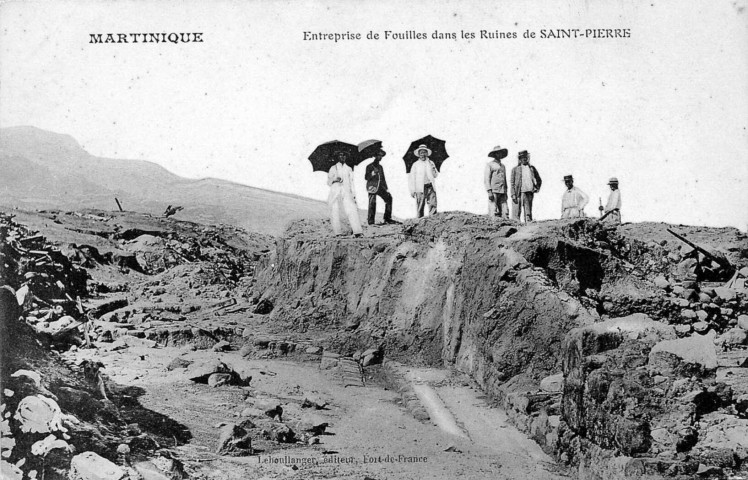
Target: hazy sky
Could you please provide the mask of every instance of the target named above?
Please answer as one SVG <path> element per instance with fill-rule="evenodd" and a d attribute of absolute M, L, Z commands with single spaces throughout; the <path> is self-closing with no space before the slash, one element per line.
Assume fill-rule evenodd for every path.
<path fill-rule="evenodd" d="M 571 173 L 592 199 L 587 215 L 597 215 L 598 197 L 606 201 L 608 177 L 617 176 L 621 183 L 624 221 L 658 220 L 679 223 L 748 228 L 748 12 L 745 0 L 631 1 L 493 2 L 373 1 L 351 2 L 214 1 L 210 2 L 7 2 L 0 7 L 0 126 L 29 125 L 72 135 L 94 156 L 151 160 L 180 175 L 195 178 L 209 176 L 320 199 L 327 197 L 326 175 L 313 172 L 307 158 L 317 144 L 335 139 L 356 143 L 371 138 L 382 139 L 389 155 L 383 160 L 398 217 L 414 216 L 401 157 L 412 140 L 428 134 L 447 140 L 448 158 L 437 184 L 440 210 L 465 210 L 484 214 L 487 205 L 481 178 L 489 150 L 498 143 L 509 148 L 508 166 L 515 165 L 517 150 L 528 149 L 545 183 L 535 202 L 536 219 L 558 218 L 565 174 Z M 203 44 L 89 44 L 89 33 L 203 32 Z M 559 28 L 630 28 L 631 39 L 523 39 L 523 31 Z M 425 32 L 429 40 L 303 41 L 303 32 L 358 32 L 365 36 L 368 31 Z M 432 32 L 482 31 L 518 32 L 518 39 L 432 40 Z M 356 169 L 359 207 L 366 204 L 362 167 Z"/>

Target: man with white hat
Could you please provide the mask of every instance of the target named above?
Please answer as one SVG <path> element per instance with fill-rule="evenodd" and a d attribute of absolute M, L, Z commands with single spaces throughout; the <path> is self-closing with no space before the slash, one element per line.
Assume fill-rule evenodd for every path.
<path fill-rule="evenodd" d="M 509 215 L 507 198 L 507 189 L 506 168 L 500 161 L 507 156 L 508 152 L 506 148 L 497 146 L 487 155 L 493 159 L 487 163 L 484 172 L 484 180 L 485 188 L 488 193 L 488 215 L 508 219 Z"/>
<path fill-rule="evenodd" d="M 564 180 L 567 190 L 563 195 L 562 200 L 562 218 L 574 218 L 585 217 L 584 210 L 589 201 L 587 194 L 573 184 L 573 176 L 571 175 L 564 176 Z"/>
<path fill-rule="evenodd" d="M 621 218 L 620 210 L 621 206 L 621 195 L 618 186 L 619 183 L 617 177 L 611 177 L 608 183 L 611 190 L 606 206 L 604 208 L 604 212 L 603 221 L 607 223 L 616 224 L 621 224 Z M 603 207 L 599 208 L 603 210 Z"/>
<path fill-rule="evenodd" d="M 429 215 L 433 215 L 437 213 L 437 198 L 434 186 L 434 182 L 438 174 L 435 164 L 429 158 L 432 152 L 427 146 L 422 144 L 412 152 L 419 158 L 412 166 L 409 175 L 409 187 L 412 197 L 416 199 L 417 217 L 420 218 L 424 216 L 424 208 L 426 203 L 428 203 L 429 209 Z"/>
<path fill-rule="evenodd" d="M 333 157 L 337 160 L 336 164 L 332 166 L 328 172 L 328 185 L 330 189 L 328 197 L 328 203 L 330 206 L 332 227 L 335 235 L 339 236 L 343 234 L 340 219 L 340 212 L 341 204 L 355 237 L 361 237 L 363 234 L 355 195 L 352 168 L 345 163 L 349 155 L 343 151 L 338 151 L 333 153 Z"/>

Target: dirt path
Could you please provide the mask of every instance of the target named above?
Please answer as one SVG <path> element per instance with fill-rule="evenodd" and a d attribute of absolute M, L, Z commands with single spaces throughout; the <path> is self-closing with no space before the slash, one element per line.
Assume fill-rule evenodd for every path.
<path fill-rule="evenodd" d="M 508 423 L 507 416 L 500 410 L 489 406 L 482 398 L 482 394 L 471 387 L 449 382 L 450 372 L 442 369 L 422 368 L 412 368 L 400 366 L 395 368 L 411 385 L 431 417 L 432 422 L 447 433 L 463 438 L 468 438 L 474 447 L 487 449 L 503 460 L 503 465 L 510 471 L 528 471 L 528 478 L 560 478 L 551 473 L 556 468 L 553 459 L 542 451 L 540 447 Z M 528 470 L 528 465 L 535 465 L 534 469 Z"/>
<path fill-rule="evenodd" d="M 417 384 L 438 426 L 416 420 L 400 403 L 400 395 L 370 381 L 365 387 L 345 387 L 339 373 L 333 370 L 320 370 L 318 362 L 301 358 L 292 361 L 275 359 L 244 360 L 235 352 L 220 353 L 172 348 L 153 348 L 132 338 L 128 348 L 102 355 L 83 350 L 78 355 L 97 355 L 104 363 L 112 382 L 136 388 L 140 393 L 137 399 L 144 407 L 179 422 L 190 432 L 190 441 L 177 447 L 167 444 L 187 465 L 194 477 L 215 479 L 254 478 L 431 479 L 561 479 L 549 458 L 533 443 L 507 424 L 504 416 L 478 398 L 480 393 L 467 387 L 438 385 L 449 373 L 441 370 L 412 370 L 407 378 Z M 315 411 L 330 424 L 319 445 L 277 445 L 249 457 L 221 457 L 213 454 L 218 438 L 219 424 L 241 422 L 240 412 L 259 399 L 276 399 L 283 404 L 285 421 L 291 426 L 308 411 L 300 407 L 304 396 L 313 396 L 329 402 L 328 409 Z M 189 381 L 185 370 L 166 371 L 166 365 L 177 356 L 195 362 L 218 358 L 236 370 L 251 374 L 253 379 L 250 387 L 227 386 L 215 388 Z"/>

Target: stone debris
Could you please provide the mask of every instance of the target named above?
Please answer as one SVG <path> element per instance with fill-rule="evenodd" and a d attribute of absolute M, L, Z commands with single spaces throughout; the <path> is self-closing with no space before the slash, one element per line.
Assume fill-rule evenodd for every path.
<path fill-rule="evenodd" d="M 248 432 L 241 426 L 234 424 L 228 424 L 221 428 L 217 445 L 216 452 L 218 455 L 239 456 L 253 455 L 252 441 Z"/>
<path fill-rule="evenodd" d="M 541 222 L 525 227 L 490 225 L 468 215 L 455 213 L 406 225 L 401 237 L 382 238 L 382 245 L 341 246 L 334 254 L 319 246 L 317 233 L 307 238 L 280 237 L 276 252 L 283 262 L 269 257 L 256 283 L 254 276 L 255 260 L 245 249 L 230 245 L 218 227 L 156 225 L 153 229 L 113 226 L 97 236 L 111 240 L 115 253 L 85 245 L 64 246 L 57 266 L 53 247 L 34 231 L 14 235 L 10 259 L 23 265 L 13 269 L 14 302 L 22 306 L 22 322 L 46 338 L 71 326 L 68 339 L 55 339 L 61 359 L 84 354 L 81 327 L 87 324 L 98 354 L 115 356 L 124 348 L 183 347 L 185 357 L 197 348 L 222 359 L 197 365 L 177 356 L 166 369 L 209 386 L 248 385 L 250 377 L 228 365 L 230 357 L 269 358 L 296 353 L 320 356 L 320 368 L 347 386 L 364 386 L 363 368 L 383 362 L 384 350 L 370 345 L 386 345 L 388 357 L 405 352 L 424 362 L 463 362 L 490 395 L 494 394 L 518 428 L 574 466 L 609 468 L 635 475 L 730 475 L 747 465 L 739 439 L 748 407 L 746 328 L 748 322 L 743 274 L 730 281 L 702 252 L 631 230 L 659 227 L 627 224 L 607 231 L 590 219 L 568 222 Z M 329 427 L 324 418 L 307 418 L 328 406 L 300 390 L 264 404 L 218 406 L 245 420 L 223 438 L 226 451 L 248 454 L 256 442 L 315 444 Z M 11 386 L 17 403 L 33 394 L 58 401 L 62 407 L 88 405 L 97 415 L 117 417 L 114 407 L 104 409 L 84 388 L 54 387 L 55 397 L 33 389 L 28 376 Z M 80 312 L 68 278 L 58 274 L 84 266 L 109 268 L 144 279 L 133 283 L 92 280 L 78 290 L 85 308 Z M 75 444 L 59 432 L 37 433 L 28 447 L 52 456 Z M 420 300 L 413 317 L 410 273 L 427 266 L 433 270 L 425 285 L 436 294 Z M 418 419 L 429 419 L 413 392 L 403 391 L 401 403 Z M 106 437 L 108 451 L 125 441 L 134 453 L 145 439 L 134 433 L 127 439 Z M 724 256 L 737 266 L 745 256 L 737 233 L 734 247 L 726 248 Z M 316 274 L 313 282 L 289 283 L 300 267 Z M 259 394 L 253 387 L 212 393 L 228 396 L 241 391 L 250 400 Z M 334 334 L 323 340 L 305 336 L 318 329 Z M 381 322 L 418 321 L 401 329 Z M 244 345 L 240 351 L 218 355 L 232 345 Z M 473 294 L 469 307 L 454 298 Z M 561 349 L 558 341 L 572 328 L 579 328 L 568 335 Z M 202 385 L 188 385 L 184 390 L 205 391 Z M 476 279 L 491 288 L 475 288 Z M 264 367 L 260 375 L 275 375 Z"/>
<path fill-rule="evenodd" d="M 41 440 L 40 440 L 31 445 L 31 454 L 39 456 L 45 456 L 54 449 L 63 449 L 71 453 L 73 452 L 73 447 L 63 440 L 59 439 L 51 434 Z"/>
<path fill-rule="evenodd" d="M 70 470 L 68 478 L 71 480 L 125 480 L 128 476 L 127 471 L 106 459 L 93 452 L 84 452 L 73 457 L 70 466 Z"/>
<path fill-rule="evenodd" d="M 67 432 L 68 430 L 63 423 L 77 423 L 77 419 L 70 415 L 63 414 L 60 409 L 56 401 L 42 395 L 26 396 L 19 404 L 13 417 L 20 425 L 21 431 L 25 433 L 36 433 Z"/>
<path fill-rule="evenodd" d="M 554 375 L 548 376 L 541 380 L 540 384 L 540 388 L 546 392 L 555 393 L 561 392 L 563 388 L 563 373 L 559 373 Z"/>
<path fill-rule="evenodd" d="M 194 382 L 203 383 L 207 383 L 210 376 L 217 373 L 226 373 L 230 374 L 234 371 L 224 363 L 218 360 L 209 361 L 197 364 L 193 364 L 188 367 L 188 379 Z"/>
<path fill-rule="evenodd" d="M 310 414 L 305 414 L 297 423 L 295 429 L 300 432 L 307 432 L 314 436 L 318 436 L 324 434 L 329 424 L 328 420 L 318 415 Z"/>
<path fill-rule="evenodd" d="M 366 350 L 361 354 L 360 359 L 361 366 L 365 367 L 376 364 L 380 364 L 382 361 L 384 356 L 382 348 L 371 348 Z"/>
<path fill-rule="evenodd" d="M 714 335 L 702 335 L 696 334 L 690 337 L 673 340 L 664 340 L 656 344 L 651 350 L 649 354 L 650 362 L 655 362 L 659 352 L 675 355 L 684 363 L 700 365 L 705 370 L 712 370 L 717 368 L 717 353 L 714 344 Z"/>

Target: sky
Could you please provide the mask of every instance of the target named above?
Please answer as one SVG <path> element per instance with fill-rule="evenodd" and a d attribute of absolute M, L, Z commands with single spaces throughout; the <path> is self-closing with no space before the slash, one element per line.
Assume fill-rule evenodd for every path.
<path fill-rule="evenodd" d="M 415 214 L 402 159 L 411 141 L 429 134 L 445 140 L 449 156 L 436 183 L 439 209 L 485 213 L 488 206 L 482 178 L 488 152 L 497 144 L 509 148 L 508 166 L 514 166 L 518 150 L 527 150 L 545 183 L 534 202 L 535 219 L 559 218 L 564 175 L 571 174 L 591 199 L 586 215 L 597 216 L 598 199 L 606 200 L 610 176 L 620 179 L 623 221 L 657 221 L 748 229 L 748 0 L 686 1 L 444 1 L 143 1 L 5 2 L 0 7 L 0 126 L 30 125 L 73 136 L 90 154 L 110 158 L 150 160 L 188 178 L 212 177 L 323 200 L 327 197 L 326 174 L 313 172 L 307 158 L 318 144 L 335 139 L 352 143 L 381 139 L 388 154 L 383 161 L 397 217 L 408 218 Z M 203 43 L 90 44 L 90 33 L 202 32 Z M 540 30 L 629 28 L 630 38 L 540 39 Z M 302 40 L 305 33 L 361 32 L 362 40 L 334 42 Z M 366 40 L 366 33 L 425 32 L 427 40 Z M 460 39 L 462 31 L 517 32 L 517 39 Z M 367 206 L 363 165 L 355 170 L 359 207 Z M 457 40 L 430 38 L 435 31 L 457 33 Z M 536 38 L 522 38 L 525 31 L 535 32 Z"/>

